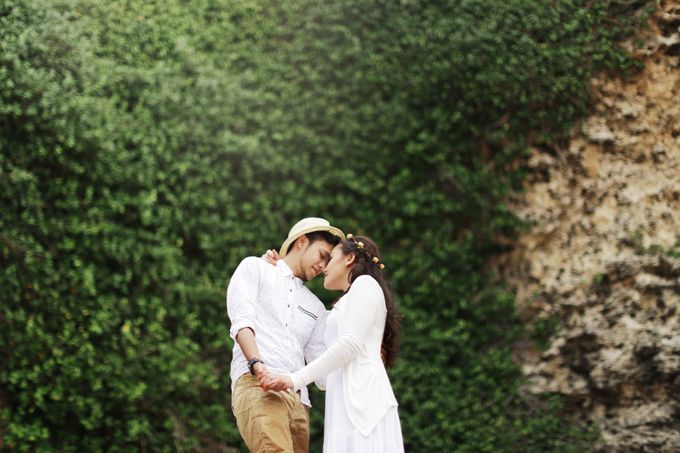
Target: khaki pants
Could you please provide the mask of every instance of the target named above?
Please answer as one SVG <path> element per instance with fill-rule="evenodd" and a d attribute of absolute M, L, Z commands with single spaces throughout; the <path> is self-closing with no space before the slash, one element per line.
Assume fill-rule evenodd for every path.
<path fill-rule="evenodd" d="M 254 453 L 274 452 L 307 453 L 309 446 L 309 409 L 301 403 L 299 394 L 288 391 L 281 392 L 263 391 L 255 377 L 249 374 L 244 374 L 236 382 L 232 396 L 232 406 L 239 431 L 248 448 Z"/>

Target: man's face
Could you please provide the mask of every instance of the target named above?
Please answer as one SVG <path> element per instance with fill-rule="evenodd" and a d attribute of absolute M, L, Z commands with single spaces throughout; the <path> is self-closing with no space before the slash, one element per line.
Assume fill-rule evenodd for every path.
<path fill-rule="evenodd" d="M 322 240 L 318 240 L 308 244 L 300 259 L 300 269 L 303 275 L 300 277 L 305 281 L 309 281 L 321 273 L 325 268 L 334 246 Z"/>

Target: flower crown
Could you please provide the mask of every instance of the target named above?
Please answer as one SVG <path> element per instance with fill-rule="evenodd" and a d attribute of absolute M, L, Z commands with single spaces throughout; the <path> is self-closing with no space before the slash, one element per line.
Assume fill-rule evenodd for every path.
<path fill-rule="evenodd" d="M 367 251 L 364 247 L 364 243 L 360 241 L 355 241 L 353 234 L 350 233 L 346 235 L 347 240 L 351 240 L 357 248 L 362 250 L 369 258 L 372 262 L 378 266 L 381 270 L 385 268 L 385 265 L 382 263 L 380 263 L 380 259 L 376 256 L 372 256 L 370 252 Z"/>

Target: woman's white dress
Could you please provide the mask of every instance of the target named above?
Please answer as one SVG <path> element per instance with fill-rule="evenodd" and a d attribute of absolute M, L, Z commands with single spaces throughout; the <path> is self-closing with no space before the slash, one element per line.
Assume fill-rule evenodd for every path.
<path fill-rule="evenodd" d="M 367 436 L 360 433 L 348 418 L 343 391 L 343 368 L 338 368 L 326 377 L 326 385 L 325 414 L 323 453 L 399 453 L 404 451 L 400 422 L 396 405 L 390 409 Z M 333 309 L 327 318 L 325 334 L 325 341 L 327 348 L 338 340 L 339 334 L 337 309 Z"/>

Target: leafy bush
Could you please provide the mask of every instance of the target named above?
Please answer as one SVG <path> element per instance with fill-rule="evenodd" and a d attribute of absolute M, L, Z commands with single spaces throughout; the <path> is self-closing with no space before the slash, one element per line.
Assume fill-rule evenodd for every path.
<path fill-rule="evenodd" d="M 519 225 L 502 200 L 520 187 L 527 140 L 556 140 L 588 108 L 588 79 L 598 70 L 631 66 L 615 43 L 635 23 L 633 11 L 616 2 L 498 0 L 447 2 L 285 2 L 268 4 L 219 0 L 116 1 L 68 0 L 41 2 L 10 0 L 0 5 L 0 129 L 0 285 L 4 289 L 0 309 L 0 444 L 21 451 L 181 451 L 241 445 L 230 410 L 228 372 L 230 348 L 224 298 L 229 275 L 242 257 L 279 245 L 290 225 L 303 216 L 322 215 L 349 231 L 369 234 L 379 242 L 402 311 L 405 331 L 401 363 L 392 373 L 408 451 L 579 451 L 591 438 L 565 425 L 560 404 L 532 405 L 519 396 L 521 375 L 509 352 L 520 326 L 509 293 L 490 284 L 482 269 L 486 258 L 502 248 L 493 238 L 512 235 Z M 313 452 L 320 447 L 322 409 L 314 407 Z M 312 284 L 328 303 L 336 296 Z"/>

